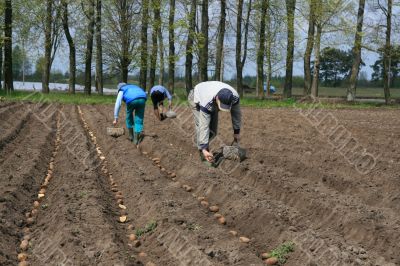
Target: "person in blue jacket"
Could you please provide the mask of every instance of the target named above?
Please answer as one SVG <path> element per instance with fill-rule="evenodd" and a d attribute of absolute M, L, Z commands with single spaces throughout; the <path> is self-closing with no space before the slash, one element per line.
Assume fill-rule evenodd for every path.
<path fill-rule="evenodd" d="M 113 125 L 116 126 L 118 122 L 118 117 L 122 101 L 126 102 L 126 124 L 128 131 L 129 135 L 129 139 L 137 145 L 142 141 L 143 137 L 143 127 L 144 119 L 145 107 L 147 96 L 146 92 L 141 88 L 135 85 L 131 84 L 123 83 L 118 83 L 118 94 L 115 105 L 114 112 L 114 118 Z M 133 112 L 135 113 L 133 118 Z"/>
<path fill-rule="evenodd" d="M 154 109 L 154 113 L 157 118 L 161 121 L 162 121 L 167 118 L 166 117 L 165 113 L 164 115 L 165 109 L 163 103 L 166 97 L 168 100 L 168 110 L 171 110 L 172 106 L 172 97 L 168 90 L 163 86 L 161 85 L 157 85 L 153 87 L 152 87 L 150 91 L 151 101 L 152 99 Z M 161 108 L 161 113 L 160 111 Z"/>

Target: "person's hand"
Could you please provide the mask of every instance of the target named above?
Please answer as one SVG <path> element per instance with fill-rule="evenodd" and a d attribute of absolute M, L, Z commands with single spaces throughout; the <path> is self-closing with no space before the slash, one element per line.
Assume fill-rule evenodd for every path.
<path fill-rule="evenodd" d="M 234 134 L 233 138 L 234 136 L 233 144 L 235 145 L 239 145 L 240 141 L 240 135 L 238 134 Z"/>
<path fill-rule="evenodd" d="M 213 163 L 214 158 L 211 152 L 210 152 L 205 149 L 202 150 L 204 156 L 207 161 L 211 163 L 212 161 Z"/>
<path fill-rule="evenodd" d="M 118 120 L 116 117 L 113 122 L 113 126 L 116 126 L 118 124 Z"/>

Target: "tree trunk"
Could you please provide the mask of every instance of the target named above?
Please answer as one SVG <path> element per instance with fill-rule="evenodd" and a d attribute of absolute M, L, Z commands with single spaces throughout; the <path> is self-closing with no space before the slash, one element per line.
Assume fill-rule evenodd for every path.
<path fill-rule="evenodd" d="M 74 42 L 69 30 L 68 13 L 68 2 L 65 0 L 62 1 L 63 11 L 63 20 L 62 20 L 64 32 L 65 35 L 69 46 L 69 70 L 70 74 L 69 79 L 69 93 L 75 94 L 76 74 L 76 50 Z"/>
<path fill-rule="evenodd" d="M 353 50 L 354 59 L 352 67 L 348 90 L 347 91 L 347 101 L 354 101 L 356 96 L 356 92 L 357 80 L 359 72 L 361 60 L 362 38 L 362 32 L 364 13 L 365 4 L 365 0 L 360 0 L 359 2 L 359 6 L 357 20 L 357 27 L 355 36 L 355 40 Z"/>
<path fill-rule="evenodd" d="M 286 72 L 284 88 L 283 95 L 284 98 L 291 98 L 292 96 L 292 84 L 293 72 L 294 50 L 294 16 L 295 10 L 296 0 L 286 0 L 287 20 L 287 45 L 286 68 Z"/>
<path fill-rule="evenodd" d="M 267 71 L 268 75 L 267 82 L 267 94 L 269 97 L 270 93 L 270 89 L 272 76 L 272 66 L 271 53 L 272 45 L 271 26 L 271 15 L 268 7 L 267 12 L 267 49 L 266 53 L 268 70 Z"/>
<path fill-rule="evenodd" d="M 311 57 L 313 49 L 314 44 L 315 26 L 315 7 L 314 2 L 316 0 L 310 0 L 310 6 L 309 21 L 308 30 L 307 43 L 305 52 L 304 57 L 304 86 L 303 95 L 305 96 L 310 95 L 311 91 L 311 81 L 312 83 L 311 74 Z"/>
<path fill-rule="evenodd" d="M 102 38 L 101 34 L 102 30 L 102 2 L 101 0 L 97 0 L 96 3 L 96 81 L 95 79 L 96 84 L 96 88 L 97 92 L 101 95 L 103 94 L 103 67 L 102 46 Z"/>
<path fill-rule="evenodd" d="M 243 8 L 243 0 L 238 0 L 237 3 L 237 16 L 236 23 L 237 21 L 236 30 L 236 61 L 236 65 L 237 77 L 236 86 L 240 96 L 243 97 L 243 87 L 242 89 L 243 83 L 242 78 L 243 67 L 241 63 L 241 59 L 242 37 L 242 30 Z"/>
<path fill-rule="evenodd" d="M 147 39 L 148 25 L 148 15 L 149 1 L 151 0 L 143 0 L 142 3 L 142 15 L 141 36 L 141 43 L 140 54 L 141 52 L 140 61 L 140 76 L 139 80 L 140 84 L 140 87 L 146 90 L 147 77 L 148 55 Z"/>
<path fill-rule="evenodd" d="M 390 99 L 390 81 L 391 49 L 391 28 L 392 6 L 393 2 L 392 0 L 388 0 L 388 5 L 386 17 L 387 19 L 386 39 L 385 44 L 384 54 L 383 79 L 384 87 L 385 103 L 389 105 Z"/>
<path fill-rule="evenodd" d="M 127 0 L 121 0 L 119 6 L 120 4 L 120 13 L 121 19 L 120 17 L 122 33 L 121 36 L 122 36 L 121 45 L 121 76 L 122 82 L 126 83 L 128 82 L 129 66 L 131 62 L 130 46 L 130 42 L 131 34 L 130 36 L 131 28 L 130 30 L 131 24 L 131 20 L 129 8 L 130 2 L 129 4 Z"/>
<path fill-rule="evenodd" d="M 1 42 L 0 45 L 0 90 L 2 89 L 2 85 L 3 73 L 3 46 Z"/>
<path fill-rule="evenodd" d="M 168 68 L 168 87 L 172 94 L 174 94 L 175 69 L 175 28 L 174 24 L 175 16 L 175 9 L 176 1 L 174 0 L 170 0 L 169 5 L 170 5 L 169 16 L 169 47 Z"/>
<path fill-rule="evenodd" d="M 159 18 L 160 26 L 158 30 L 159 49 L 159 58 L 160 62 L 159 77 L 159 84 L 163 86 L 164 86 L 164 74 L 165 70 L 164 53 L 163 37 L 162 34 L 161 25 L 162 21 L 161 20 L 161 15 Z"/>
<path fill-rule="evenodd" d="M 186 50 L 185 71 L 185 84 L 187 95 L 189 91 L 193 89 L 192 66 L 193 68 L 193 47 L 195 31 L 196 22 L 197 2 L 196 0 L 191 0 L 191 7 L 189 17 L 189 27 L 188 36 L 186 44 Z"/>
<path fill-rule="evenodd" d="M 157 52 L 158 48 L 157 43 L 159 27 L 160 27 L 160 23 L 159 19 L 160 17 L 160 1 L 158 0 L 152 0 L 153 15 L 154 15 L 153 19 L 152 40 L 152 49 L 150 57 L 150 66 L 149 89 L 153 87 L 155 84 L 156 71 L 157 61 L 157 57 L 158 53 Z"/>
<path fill-rule="evenodd" d="M 222 78 L 223 74 L 221 71 L 222 62 L 224 47 L 223 48 L 225 35 L 226 14 L 226 0 L 221 0 L 220 11 L 220 20 L 218 28 L 218 35 L 216 51 L 216 58 L 215 75 L 215 79 L 221 81 L 222 81 Z"/>
<path fill-rule="evenodd" d="M 264 0 L 263 2 L 262 0 L 261 11 L 260 22 L 259 43 L 259 47 L 257 53 L 257 83 L 258 97 L 261 99 L 265 98 L 264 97 L 264 68 L 265 46 L 265 34 L 267 11 L 269 3 L 269 0 Z"/>
<path fill-rule="evenodd" d="M 13 84 L 12 61 L 12 1 L 10 0 L 5 0 L 4 27 L 4 81 L 4 88 L 6 92 L 10 92 L 14 90 Z"/>
<path fill-rule="evenodd" d="M 322 31 L 322 27 L 318 22 L 317 27 L 317 32 L 315 42 L 315 51 L 314 70 L 313 77 L 312 81 L 311 94 L 313 97 L 318 97 L 319 76 L 320 66 L 320 47 Z"/>
<path fill-rule="evenodd" d="M 90 0 L 89 3 L 89 7 L 88 11 L 87 16 L 89 20 L 87 31 L 86 41 L 85 62 L 85 75 L 84 90 L 85 94 L 90 95 L 91 93 L 91 69 L 92 65 L 93 45 L 94 26 L 95 22 L 95 13 L 94 15 L 95 4 L 94 0 Z"/>
<path fill-rule="evenodd" d="M 52 21 L 53 17 L 52 19 L 53 0 L 47 0 L 46 3 L 47 3 L 46 8 L 46 13 L 45 34 L 45 59 L 43 73 L 42 88 L 42 92 L 45 93 L 49 93 L 49 81 L 50 77 L 51 61 L 52 39 L 51 41 Z"/>
<path fill-rule="evenodd" d="M 209 36 L 208 31 L 209 23 L 208 12 L 209 0 L 202 0 L 201 9 L 201 36 L 199 39 L 199 77 L 200 81 L 207 81 L 208 79 L 208 48 Z"/>

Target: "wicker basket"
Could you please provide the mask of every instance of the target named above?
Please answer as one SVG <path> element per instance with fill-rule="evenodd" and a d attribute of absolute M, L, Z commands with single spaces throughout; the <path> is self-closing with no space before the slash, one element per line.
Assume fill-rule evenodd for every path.
<path fill-rule="evenodd" d="M 107 130 L 107 135 L 113 136 L 114 137 L 118 137 L 124 135 L 124 128 L 114 127 L 108 127 Z"/>

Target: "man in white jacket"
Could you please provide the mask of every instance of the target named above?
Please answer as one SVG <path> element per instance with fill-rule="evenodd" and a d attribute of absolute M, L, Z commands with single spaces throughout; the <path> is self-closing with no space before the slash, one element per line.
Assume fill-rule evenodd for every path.
<path fill-rule="evenodd" d="M 196 141 L 202 160 L 213 161 L 213 156 L 209 149 L 209 142 L 217 135 L 218 121 L 218 112 L 223 111 L 230 112 L 232 121 L 234 142 L 238 144 L 240 139 L 241 117 L 241 113 L 239 101 L 239 96 L 236 90 L 229 85 L 218 81 L 210 81 L 199 83 L 193 90 L 189 91 L 188 100 L 193 112 L 196 130 Z"/>

